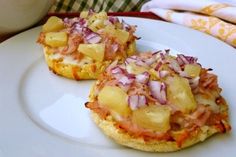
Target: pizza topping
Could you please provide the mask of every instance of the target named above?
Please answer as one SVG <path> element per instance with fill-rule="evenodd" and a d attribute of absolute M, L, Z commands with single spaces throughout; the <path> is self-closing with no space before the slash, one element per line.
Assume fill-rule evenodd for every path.
<path fill-rule="evenodd" d="M 200 127 L 204 125 L 204 123 L 205 125 L 207 121 L 210 116 L 210 115 L 212 111 L 208 108 L 210 107 L 200 104 L 197 108 L 190 116 L 190 117 L 195 124 Z"/>
<path fill-rule="evenodd" d="M 54 16 L 50 18 L 49 18 L 46 24 L 43 25 L 42 31 L 45 32 L 53 32 L 58 31 L 64 28 L 64 26 L 63 22 L 60 18 Z"/>
<path fill-rule="evenodd" d="M 134 137 L 138 137 L 136 138 L 142 137 L 145 141 L 152 140 L 160 140 L 167 141 L 172 140 L 172 136 L 171 138 L 170 134 L 163 132 L 154 132 L 150 129 L 146 129 L 142 127 L 138 126 L 138 125 L 131 121 L 119 121 L 116 123 L 116 127 L 124 130 L 128 133 Z"/>
<path fill-rule="evenodd" d="M 112 45 L 111 43 L 111 51 L 113 52 L 117 52 L 119 48 L 119 45 L 117 43 L 113 43 Z"/>
<path fill-rule="evenodd" d="M 119 79 L 118 82 L 122 84 L 123 85 L 129 85 L 135 80 L 131 77 L 129 77 L 124 75 L 119 77 L 118 75 Z"/>
<path fill-rule="evenodd" d="M 102 62 L 104 58 L 105 49 L 105 45 L 103 44 L 80 44 L 77 50 L 79 50 L 77 51 L 97 61 L 98 61 Z"/>
<path fill-rule="evenodd" d="M 161 70 L 159 71 L 158 72 L 158 76 L 159 78 L 163 78 L 169 75 L 171 73 L 169 71 L 165 70 Z"/>
<path fill-rule="evenodd" d="M 102 12 L 96 13 L 92 11 L 87 12 L 82 12 L 80 17 L 68 18 L 61 19 L 57 17 L 53 16 L 49 18 L 47 22 L 43 26 L 43 30 L 40 35 L 38 42 L 40 43 L 49 49 L 49 51 L 53 50 L 54 53 L 60 53 L 63 57 L 72 53 L 72 52 L 81 53 L 83 52 L 77 50 L 81 49 L 78 45 L 82 44 L 98 44 L 105 45 L 104 50 L 104 55 L 98 59 L 92 55 L 88 54 L 87 57 L 91 57 L 94 61 L 99 60 L 99 61 L 110 60 L 121 60 L 126 57 L 135 53 L 134 41 L 138 38 L 134 36 L 135 26 L 131 26 L 123 22 L 120 22 L 117 17 L 109 17 L 106 12 Z M 80 39 L 78 43 L 70 40 L 75 38 Z M 83 45 L 83 49 L 92 49 L 89 45 L 87 48 Z M 74 59 L 78 62 L 81 60 Z M 123 30 L 123 27 L 128 28 Z"/>
<path fill-rule="evenodd" d="M 45 34 L 45 43 L 50 46 L 53 47 L 58 47 L 65 46 L 67 43 L 68 37 L 66 33 L 64 32 L 49 32 Z"/>
<path fill-rule="evenodd" d="M 76 29 L 80 27 L 82 28 L 86 26 L 87 26 L 87 21 L 83 18 L 76 17 L 72 18 L 71 19 L 69 18 L 65 18 L 64 17 L 63 22 L 66 27 L 66 28 L 70 28 L 73 29 L 71 30 Z"/>
<path fill-rule="evenodd" d="M 135 80 L 140 83 L 145 84 L 147 83 L 150 77 L 150 74 L 148 72 L 144 72 L 144 73 L 139 74 L 135 76 Z"/>
<path fill-rule="evenodd" d="M 118 66 L 117 66 L 111 69 L 111 71 L 112 74 L 123 74 L 124 73 L 124 69 L 123 69 Z"/>
<path fill-rule="evenodd" d="M 117 113 L 123 116 L 128 116 L 130 112 L 130 108 L 128 106 L 128 96 L 121 88 L 114 86 L 105 86 L 100 92 L 98 96 L 98 103 L 103 106 L 105 106 L 105 108 L 109 108 L 112 112 Z"/>
<path fill-rule="evenodd" d="M 170 116 L 170 111 L 168 107 L 160 106 L 151 106 L 153 105 L 146 107 L 138 109 L 139 110 L 134 110 L 132 116 L 132 121 L 139 126 L 143 127 L 144 128 L 153 130 L 159 132 L 165 132 L 169 130 L 170 128 L 170 122 L 169 124 Z"/>
<path fill-rule="evenodd" d="M 176 59 L 180 66 L 187 64 L 193 64 L 197 62 L 197 58 L 190 56 L 186 56 L 182 54 L 178 54 L 176 58 Z"/>
<path fill-rule="evenodd" d="M 195 99 L 190 87 L 189 82 L 186 78 L 184 78 L 177 76 L 173 76 L 175 77 L 168 77 L 167 80 L 168 86 L 167 90 L 168 94 L 167 93 L 168 99 L 169 101 L 178 107 L 181 112 L 185 113 L 189 113 L 196 109 L 197 104 L 196 103 Z"/>
<path fill-rule="evenodd" d="M 214 127 L 220 132 L 229 131 L 230 127 L 227 122 L 227 117 L 221 111 L 226 103 L 221 99 L 219 99 L 221 89 L 218 87 L 216 75 L 209 73 L 209 69 L 205 69 L 197 62 L 197 58 L 180 54 L 176 57 L 170 55 L 168 50 L 151 53 L 142 53 L 137 56 L 132 56 L 127 58 L 124 64 L 117 64 L 117 62 L 112 63 L 106 70 L 103 76 L 99 79 L 100 83 L 96 86 L 99 94 L 94 96 L 98 98 L 98 102 L 103 107 L 106 101 L 109 105 L 105 105 L 105 108 L 111 111 L 110 115 L 116 120 L 116 125 L 133 136 L 141 137 L 147 140 L 151 139 L 174 140 L 181 146 L 184 141 L 191 137 L 192 132 L 198 133 L 204 126 Z M 108 85 L 118 89 L 111 89 L 104 92 Z M 122 100 L 123 105 L 120 104 Z"/>
<path fill-rule="evenodd" d="M 64 24 L 69 28 L 67 28 L 69 31 L 69 33 L 76 34 L 80 34 L 84 33 L 85 30 L 83 29 L 87 28 L 88 23 L 87 22 L 85 19 L 78 18 L 74 18 L 71 20 L 67 18 L 67 20 L 64 19 L 64 21 L 68 21 L 68 22 Z"/>
<path fill-rule="evenodd" d="M 184 67 L 184 71 L 187 75 L 189 77 L 193 78 L 198 77 L 201 71 L 201 66 L 197 64 L 186 64 Z"/>
<path fill-rule="evenodd" d="M 119 19 L 118 18 L 113 16 L 109 16 L 108 19 L 112 24 L 115 24 L 119 22 Z"/>
<path fill-rule="evenodd" d="M 102 38 L 96 33 L 92 32 L 88 32 L 90 33 L 86 33 L 85 36 L 85 40 L 86 42 L 91 44 L 95 44 L 100 42 Z"/>
<path fill-rule="evenodd" d="M 129 96 L 128 100 L 129 108 L 130 106 L 131 110 L 135 110 L 141 107 L 144 107 L 146 105 L 147 101 L 145 96 L 141 95 L 131 95 L 132 96 Z"/>
<path fill-rule="evenodd" d="M 151 93 L 152 96 L 156 99 L 162 104 L 166 104 L 167 101 L 166 96 L 166 84 L 164 82 L 154 81 L 149 81 L 149 83 L 148 83 Z"/>
<path fill-rule="evenodd" d="M 59 50 L 60 53 L 64 55 L 71 54 L 72 54 L 72 53 L 77 51 L 77 46 L 75 45 L 77 45 L 83 40 L 78 36 L 76 36 L 72 35 L 74 36 L 69 36 L 68 43 L 63 49 L 62 48 L 60 52 Z M 73 53 L 76 54 L 78 53 Z M 78 58 L 77 60 L 79 60 Z"/>
<path fill-rule="evenodd" d="M 112 62 L 106 69 L 106 71 L 110 73 L 112 69 L 113 70 L 116 66 L 117 67 L 118 60 L 116 60 Z"/>
<path fill-rule="evenodd" d="M 169 67 L 175 71 L 176 73 L 180 73 L 182 71 L 180 66 L 176 60 L 174 59 L 169 59 L 169 63 L 170 61 Z"/>
<path fill-rule="evenodd" d="M 202 69 L 200 75 L 199 86 L 203 88 L 204 89 L 217 89 L 219 88 L 217 82 L 217 76 L 211 73 L 209 73 L 207 69 Z"/>

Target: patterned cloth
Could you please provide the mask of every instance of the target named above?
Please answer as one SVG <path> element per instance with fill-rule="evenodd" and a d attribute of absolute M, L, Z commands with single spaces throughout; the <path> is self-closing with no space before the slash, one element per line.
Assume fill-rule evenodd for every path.
<path fill-rule="evenodd" d="M 166 1 L 160 0 L 153 0 L 143 5 L 141 11 L 150 11 L 154 13 L 164 19 L 168 21 L 186 26 L 190 27 L 197 30 L 207 33 L 220 39 L 235 47 L 236 47 L 236 7 L 229 4 L 221 3 L 210 0 L 188 0 L 190 1 L 182 0 L 164 0 Z M 178 12 L 173 10 L 190 11 L 200 13 L 202 15 L 188 12 Z M 223 19 L 232 22 L 231 24 L 220 19 Z M 212 16 L 205 16 L 210 15 Z"/>
<path fill-rule="evenodd" d="M 80 12 L 84 10 L 93 9 L 97 12 L 99 11 L 114 12 L 122 12 L 135 11 L 139 11 L 141 7 L 144 3 L 148 1 L 149 0 L 56 0 L 56 2 L 50 10 L 50 12 Z"/>

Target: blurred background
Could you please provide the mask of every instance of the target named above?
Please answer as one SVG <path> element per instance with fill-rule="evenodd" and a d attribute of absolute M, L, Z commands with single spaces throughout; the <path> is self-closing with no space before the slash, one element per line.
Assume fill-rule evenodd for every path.
<path fill-rule="evenodd" d="M 143 4 L 151 0 L 56 0 L 54 4 L 51 8 L 49 12 L 79 12 L 84 10 L 93 9 L 96 11 L 101 11 L 103 10 L 109 12 L 122 12 L 139 11 Z M 234 4 L 236 7 L 236 0 L 213 0 L 216 1 L 225 3 Z M 197 0 L 196 0 L 194 1 L 199 1 Z M 188 2 L 191 3 L 191 1 Z M 187 1 L 189 0 L 185 0 Z"/>

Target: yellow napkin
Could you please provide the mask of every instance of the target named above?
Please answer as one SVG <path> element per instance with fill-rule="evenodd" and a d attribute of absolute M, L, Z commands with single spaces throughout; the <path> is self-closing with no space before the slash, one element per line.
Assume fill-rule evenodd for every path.
<path fill-rule="evenodd" d="M 190 27 L 197 30 L 207 33 L 220 39 L 235 47 L 236 47 L 236 24 L 236 11 L 236 7 L 232 6 L 228 4 L 221 3 L 210 0 L 156 0 L 152 0 L 143 5 L 141 11 L 145 12 L 150 11 L 154 13 L 164 19 L 168 21 L 186 26 Z M 190 11 L 192 12 L 178 12 L 173 10 Z M 197 13 L 191 13 L 195 11 Z M 228 20 L 230 22 L 224 22 Z"/>

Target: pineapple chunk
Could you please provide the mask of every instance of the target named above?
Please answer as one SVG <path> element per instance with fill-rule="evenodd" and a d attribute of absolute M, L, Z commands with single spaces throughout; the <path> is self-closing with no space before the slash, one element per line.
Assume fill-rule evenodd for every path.
<path fill-rule="evenodd" d="M 92 31 L 96 32 L 100 29 L 104 27 L 104 21 L 99 19 L 95 20 L 89 27 Z"/>
<path fill-rule="evenodd" d="M 100 92 L 98 96 L 98 103 L 101 105 L 103 105 L 110 109 L 111 111 L 119 114 L 123 116 L 128 116 L 130 113 L 131 112 L 129 106 L 128 108 L 128 103 L 127 98 L 128 100 L 128 96 L 121 88 L 114 86 L 105 86 Z"/>
<path fill-rule="evenodd" d="M 126 30 L 117 29 L 114 34 L 114 37 L 118 39 L 118 41 L 119 41 L 123 44 L 127 42 L 129 38 L 129 32 L 125 31 Z"/>
<path fill-rule="evenodd" d="M 135 41 L 133 42 L 130 44 L 129 44 L 127 52 L 128 56 L 131 56 L 135 54 L 136 50 L 136 42 Z"/>
<path fill-rule="evenodd" d="M 114 25 L 107 25 L 103 31 L 111 36 L 115 38 L 122 44 L 126 43 L 128 41 L 129 37 L 129 32 L 125 31 L 126 30 L 116 29 Z"/>
<path fill-rule="evenodd" d="M 104 32 L 112 36 L 114 36 L 115 32 L 115 26 L 113 25 L 108 25 L 104 28 L 103 32 Z"/>
<path fill-rule="evenodd" d="M 97 13 L 91 16 L 88 20 L 89 25 L 90 25 L 95 21 L 98 19 L 102 20 L 103 21 L 107 19 L 108 19 L 107 13 L 103 11 L 98 13 Z"/>
<path fill-rule="evenodd" d="M 42 29 L 43 32 L 51 32 L 58 31 L 64 28 L 64 26 L 63 21 L 59 18 L 55 16 L 52 16 L 52 18 L 51 16 L 43 26 Z"/>
<path fill-rule="evenodd" d="M 171 115 L 170 109 L 164 106 L 158 106 L 150 105 L 150 106 L 138 109 L 138 110 L 133 111 L 132 117 L 132 121 L 138 125 L 138 126 L 160 132 L 165 132 L 169 130 L 170 128 L 170 113 Z"/>
<path fill-rule="evenodd" d="M 68 41 L 67 33 L 65 32 L 48 32 L 50 33 L 46 33 L 45 36 L 45 43 L 50 46 L 53 47 L 58 47 L 67 45 L 67 39 Z"/>
<path fill-rule="evenodd" d="M 196 64 L 186 64 L 184 68 L 184 72 L 186 72 L 188 76 L 192 77 L 196 77 L 199 76 L 201 69 L 200 65 Z"/>
<path fill-rule="evenodd" d="M 191 90 L 188 80 L 184 78 L 176 76 L 172 77 L 168 77 L 166 81 L 168 85 L 167 90 L 167 94 L 168 100 L 175 105 L 184 113 L 188 113 L 192 111 L 196 108 L 196 104 L 197 105 Z"/>
<path fill-rule="evenodd" d="M 128 73 L 135 74 L 135 75 L 140 74 L 148 70 L 145 68 L 146 67 L 136 65 L 135 63 L 130 63 L 126 66 Z"/>
<path fill-rule="evenodd" d="M 87 18 L 89 13 L 88 11 L 82 11 L 80 14 L 80 18 Z"/>
<path fill-rule="evenodd" d="M 78 51 L 91 58 L 97 61 L 101 61 L 99 62 L 103 61 L 104 57 L 105 49 L 105 44 L 80 44 L 78 48 Z"/>

